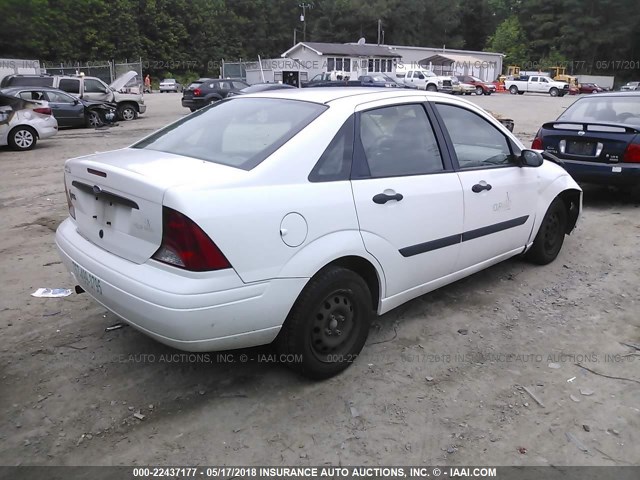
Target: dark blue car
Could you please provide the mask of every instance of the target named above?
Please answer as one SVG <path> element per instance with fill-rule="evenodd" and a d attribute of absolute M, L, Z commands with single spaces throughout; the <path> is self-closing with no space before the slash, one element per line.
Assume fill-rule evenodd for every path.
<path fill-rule="evenodd" d="M 532 149 L 545 150 L 562 160 L 564 167 L 577 182 L 606 185 L 631 187 L 640 185 L 640 92 L 614 92 L 581 98 L 572 104 L 556 121 L 545 123 L 538 132 L 532 144 Z"/>

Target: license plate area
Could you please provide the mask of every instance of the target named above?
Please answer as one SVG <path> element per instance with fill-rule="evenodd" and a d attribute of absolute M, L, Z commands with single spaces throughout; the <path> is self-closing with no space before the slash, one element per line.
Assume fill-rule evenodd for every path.
<path fill-rule="evenodd" d="M 569 154 L 585 156 L 593 156 L 594 152 L 595 144 L 592 142 L 568 141 L 567 143 L 566 152 Z"/>
<path fill-rule="evenodd" d="M 95 276 L 82 267 L 74 261 L 72 261 L 72 266 L 73 272 L 78 282 L 85 290 L 93 293 L 97 295 L 102 295 L 102 285 L 100 279 Z"/>

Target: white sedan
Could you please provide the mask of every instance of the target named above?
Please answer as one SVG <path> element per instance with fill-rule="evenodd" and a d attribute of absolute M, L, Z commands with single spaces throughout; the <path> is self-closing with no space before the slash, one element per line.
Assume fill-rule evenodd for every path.
<path fill-rule="evenodd" d="M 494 118 L 469 101 L 437 93 L 364 88 L 315 88 L 264 92 L 225 99 L 178 121 L 124 149 L 67 160 L 64 176 L 70 215 L 57 230 L 56 240 L 62 259 L 80 288 L 129 324 L 165 344 L 187 351 L 213 351 L 275 343 L 283 359 L 308 377 L 325 378 L 346 368 L 363 348 L 371 320 L 416 297 L 522 253 L 540 265 L 553 261 L 576 223 L 582 206 L 582 190 L 562 168 L 528 149 Z"/>
<path fill-rule="evenodd" d="M 159 90 L 161 93 L 166 92 L 179 92 L 181 87 L 181 85 L 174 79 L 164 79 L 160 82 L 159 86 Z"/>
<path fill-rule="evenodd" d="M 58 124 L 47 102 L 27 101 L 17 97 L 0 94 L 0 146 L 9 145 L 13 150 L 23 151 L 32 149 L 36 146 L 38 139 L 46 139 L 58 133 Z"/>

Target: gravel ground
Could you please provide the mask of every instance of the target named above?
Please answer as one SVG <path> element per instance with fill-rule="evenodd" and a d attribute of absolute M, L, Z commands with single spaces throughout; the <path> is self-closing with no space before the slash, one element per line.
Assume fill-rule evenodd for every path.
<path fill-rule="evenodd" d="M 67 214 L 62 178 L 66 158 L 122 147 L 187 113 L 176 94 L 147 95 L 148 112 L 143 118 L 102 131 L 84 129 L 65 131 L 30 152 L 18 153 L 0 147 L 0 241 L 2 290 L 0 302 L 0 465 L 121 465 L 167 464 L 268 465 L 412 465 L 640 465 L 640 352 L 621 343 L 640 344 L 637 247 L 640 236 L 638 199 L 602 189 L 586 189 L 584 215 L 554 264 L 539 268 L 516 258 L 410 302 L 376 320 L 361 358 L 341 376 L 319 383 L 307 382 L 271 360 L 269 347 L 193 357 L 163 346 L 130 328 L 104 331 L 119 320 L 85 295 L 43 300 L 29 295 L 39 287 L 74 287 L 54 248 L 54 230 Z M 516 134 L 528 144 L 542 122 L 554 119 L 574 98 L 498 95 L 465 98 L 515 121 Z"/>

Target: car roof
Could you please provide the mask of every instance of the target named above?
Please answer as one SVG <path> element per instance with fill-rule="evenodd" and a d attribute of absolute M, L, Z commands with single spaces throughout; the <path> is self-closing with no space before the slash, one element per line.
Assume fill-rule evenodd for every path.
<path fill-rule="evenodd" d="M 619 97 L 640 97 L 640 91 L 618 91 L 614 92 L 602 92 L 597 95 L 593 96 L 593 95 L 582 97 L 578 100 L 594 99 L 598 98 Z"/>
<path fill-rule="evenodd" d="M 343 101 L 346 103 L 361 103 L 391 98 L 423 96 L 443 98 L 451 98 L 451 95 L 439 93 L 435 93 L 410 89 L 392 89 L 365 87 L 307 87 L 309 88 L 289 89 L 279 89 L 245 95 L 244 98 L 255 97 L 278 98 L 306 101 L 323 104 L 327 104 L 333 102 Z"/>

